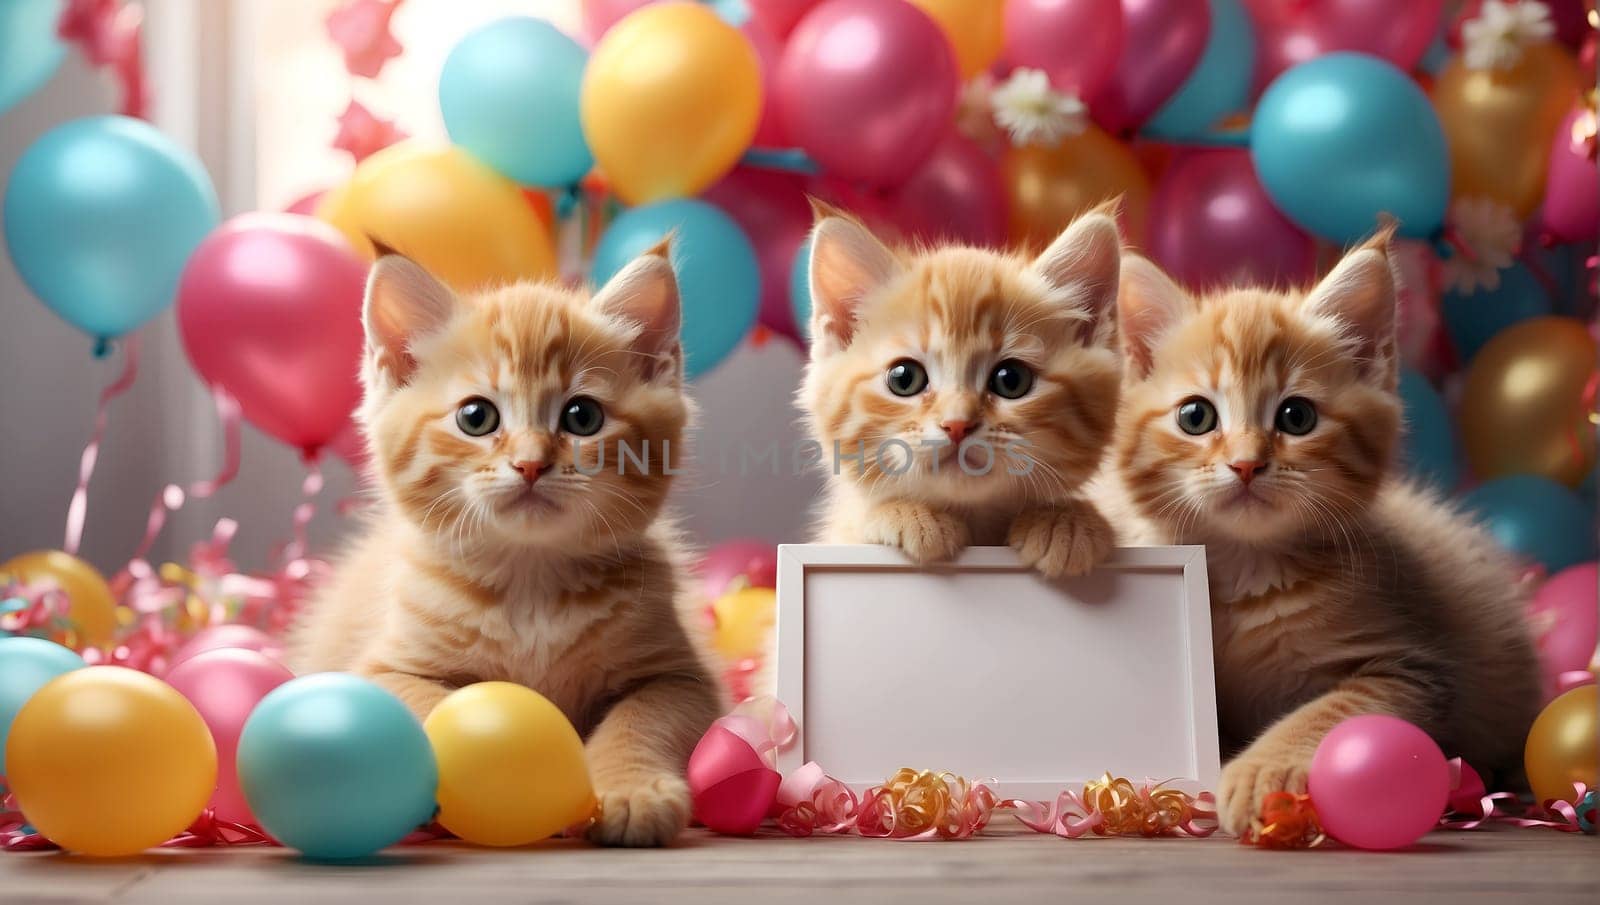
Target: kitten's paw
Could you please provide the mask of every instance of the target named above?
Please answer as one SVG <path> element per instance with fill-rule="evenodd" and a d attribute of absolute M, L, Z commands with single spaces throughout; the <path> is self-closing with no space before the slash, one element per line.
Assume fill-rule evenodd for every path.
<path fill-rule="evenodd" d="M 895 547 L 901 550 L 913 561 L 922 564 L 945 561 L 952 558 L 968 545 L 969 535 L 967 525 L 953 515 L 918 504 L 905 502 L 894 502 L 881 505 L 869 515 L 865 534 L 869 541 Z"/>
<path fill-rule="evenodd" d="M 599 816 L 588 832 L 589 839 L 601 845 L 632 847 L 657 847 L 670 843 L 687 825 L 691 807 L 690 792 L 684 779 L 676 775 L 657 774 L 642 776 L 632 782 L 596 790 L 600 805 Z"/>
<path fill-rule="evenodd" d="M 1264 799 L 1273 792 L 1306 793 L 1309 759 L 1287 754 L 1283 755 L 1253 754 L 1248 750 L 1223 768 L 1218 791 L 1218 815 L 1221 828 L 1226 832 L 1241 838 L 1250 831 L 1253 820 L 1260 815 Z"/>
<path fill-rule="evenodd" d="M 1020 513 L 1009 531 L 1008 541 L 1024 562 L 1051 578 L 1085 574 L 1110 555 L 1115 543 L 1114 531 L 1108 521 L 1090 504 L 1078 500 L 1061 506 L 1033 508 Z"/>

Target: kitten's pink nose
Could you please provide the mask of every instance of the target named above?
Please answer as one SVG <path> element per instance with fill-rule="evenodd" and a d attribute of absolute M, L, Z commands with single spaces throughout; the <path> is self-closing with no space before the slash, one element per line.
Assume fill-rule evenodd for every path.
<path fill-rule="evenodd" d="M 526 460 L 512 461 L 511 466 L 515 471 L 519 472 L 527 483 L 533 484 L 546 472 L 551 468 L 550 464 L 540 461 Z"/>
<path fill-rule="evenodd" d="M 956 420 L 945 420 L 939 425 L 952 443 L 960 443 L 964 437 L 973 432 L 978 426 L 978 421 Z"/>
<path fill-rule="evenodd" d="M 1264 461 L 1242 460 L 1229 463 L 1229 468 L 1247 485 L 1260 473 L 1266 470 L 1269 463 Z"/>

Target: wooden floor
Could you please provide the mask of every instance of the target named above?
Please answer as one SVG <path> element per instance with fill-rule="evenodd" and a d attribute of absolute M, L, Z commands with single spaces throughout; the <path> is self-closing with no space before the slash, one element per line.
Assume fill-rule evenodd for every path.
<path fill-rule="evenodd" d="M 1434 833 L 1413 851 L 1375 855 L 1330 847 L 1304 853 L 1249 850 L 1228 839 L 1088 839 L 1072 841 L 1004 830 L 971 841 L 910 843 L 848 838 L 791 839 L 778 835 L 732 840 L 693 830 L 674 849 L 653 851 L 602 850 L 569 840 L 525 850 L 496 851 L 446 844 L 401 848 L 358 867 L 305 864 L 281 849 L 251 848 L 164 851 L 127 861 L 100 862 L 54 853 L 0 853 L 0 903 L 149 903 L 153 905 L 388 903 L 443 905 L 578 903 L 789 905 L 841 905 L 853 902 L 903 902 L 912 905 L 1042 903 L 1270 903 L 1280 905 L 1335 903 L 1600 903 L 1600 838 L 1536 829 L 1498 828 L 1492 830 Z"/>

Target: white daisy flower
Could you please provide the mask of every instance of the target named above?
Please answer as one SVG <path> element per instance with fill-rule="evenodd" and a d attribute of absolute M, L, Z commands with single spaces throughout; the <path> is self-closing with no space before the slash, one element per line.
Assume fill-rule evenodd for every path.
<path fill-rule="evenodd" d="M 1513 68 L 1521 59 L 1525 45 L 1551 39 L 1556 31 L 1548 6 L 1539 0 L 1484 0 L 1478 16 L 1463 23 L 1461 30 L 1464 63 L 1470 69 Z"/>
<path fill-rule="evenodd" d="M 1443 262 L 1445 287 L 1467 295 L 1476 293 L 1479 289 L 1490 290 L 1498 288 L 1500 281 L 1499 271 L 1511 266 L 1522 241 L 1522 228 L 1513 211 L 1503 203 L 1484 197 L 1460 198 L 1451 204 L 1448 219 L 1449 225 L 1461 247 Z"/>
<path fill-rule="evenodd" d="M 1054 146 L 1065 137 L 1083 132 L 1088 122 L 1086 105 L 1074 94 L 1064 94 L 1053 89 L 1045 72 L 1037 69 L 1019 68 L 1002 84 L 989 95 L 996 123 L 1009 133 L 1013 146 L 1035 144 Z"/>

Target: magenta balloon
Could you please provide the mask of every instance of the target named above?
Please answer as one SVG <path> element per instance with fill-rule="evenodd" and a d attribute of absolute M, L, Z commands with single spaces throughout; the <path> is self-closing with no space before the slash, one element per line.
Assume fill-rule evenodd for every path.
<path fill-rule="evenodd" d="M 1528 607 L 1529 619 L 1535 630 L 1547 697 L 1553 697 L 1559 686 L 1558 679 L 1562 673 L 1587 669 L 1596 649 L 1600 606 L 1600 567 L 1592 562 L 1569 567 L 1551 576 L 1537 591 Z"/>
<path fill-rule="evenodd" d="M 1006 67 L 1025 67 L 1043 70 L 1049 76 L 1052 86 L 1062 91 L 1071 91 L 1084 98 L 1096 97 L 1115 70 L 1123 41 L 1123 15 L 1120 0 L 1007 0 L 1004 9 L 1004 47 L 1002 58 Z"/>
<path fill-rule="evenodd" d="M 750 18 L 740 27 L 740 31 L 749 41 L 756 54 L 763 85 L 763 109 L 753 144 L 760 147 L 783 147 L 788 145 L 773 99 L 773 88 L 782 51 L 782 43 L 757 18 Z"/>
<path fill-rule="evenodd" d="M 1600 171 L 1594 159 L 1573 143 L 1573 127 L 1579 116 L 1595 117 L 1594 111 L 1575 106 L 1556 131 L 1550 152 L 1546 187 L 1540 217 L 1543 229 L 1559 242 L 1593 242 L 1600 234 Z"/>
<path fill-rule="evenodd" d="M 1147 223 L 1148 253 L 1183 284 L 1198 289 L 1241 283 L 1285 286 L 1309 283 L 1315 272 L 1316 252 L 1314 240 L 1275 209 L 1257 178 L 1248 150 L 1231 148 L 1188 152 L 1177 157 L 1164 174 L 1152 200 Z"/>
<path fill-rule="evenodd" d="M 360 396 L 357 374 L 364 340 L 360 314 L 367 267 L 332 226 L 313 218 L 292 214 L 260 213 L 242 215 L 223 224 L 196 249 L 182 274 L 176 304 L 181 335 L 190 361 L 206 383 L 221 386 L 237 399 L 245 417 L 263 431 L 311 456 L 341 430 Z"/>
<path fill-rule="evenodd" d="M 939 27 L 925 13 L 903 0 L 827 0 L 806 15 L 792 33 L 782 56 L 774 91 L 785 133 L 824 168 L 837 176 L 879 186 L 891 186 L 906 180 L 931 153 L 952 123 L 959 82 L 953 52 Z"/>
<path fill-rule="evenodd" d="M 789 297 L 790 273 L 794 255 L 810 229 L 812 218 L 804 176 L 776 171 L 741 167 L 735 169 L 705 192 L 703 197 L 732 217 L 743 230 L 755 248 L 761 276 L 761 294 L 758 322 L 779 334 L 801 342 Z"/>
<path fill-rule="evenodd" d="M 167 673 L 164 680 L 193 704 L 214 738 L 217 754 L 217 786 L 210 803 L 218 820 L 251 825 L 256 822 L 239 784 L 236 768 L 236 753 L 240 734 L 248 717 L 258 702 L 274 689 L 293 678 L 289 670 L 272 659 L 256 651 L 233 648 L 208 651 L 193 657 Z"/>
<path fill-rule="evenodd" d="M 1308 790 L 1325 831 L 1341 842 L 1361 849 L 1390 850 L 1410 846 L 1436 825 L 1450 796 L 1449 767 L 1439 747 L 1423 730 L 1401 719 L 1385 715 L 1362 715 L 1345 720 L 1328 733 L 1317 748 L 1309 769 Z"/>
<path fill-rule="evenodd" d="M 772 588 L 776 586 L 776 548 L 773 544 L 752 540 L 735 540 L 722 543 L 714 547 L 703 556 L 696 570 L 706 596 L 714 598 L 723 594 L 736 579 L 742 578 L 749 586 Z"/>
<path fill-rule="evenodd" d="M 1179 88 L 1198 62 L 1209 38 L 1210 24 L 1209 4 L 1203 0 L 1122 0 L 1123 18 L 1123 43 L 1113 75 L 1100 92 L 1091 96 L 1090 106 L 1097 122 L 1114 134 L 1134 129 L 1147 119 Z"/>
<path fill-rule="evenodd" d="M 240 649 L 254 651 L 274 659 L 281 659 L 284 650 L 282 642 L 251 626 L 240 624 L 223 624 L 202 629 L 192 636 L 168 661 L 167 668 L 168 674 L 187 660 L 205 652 L 222 649 Z"/>
<path fill-rule="evenodd" d="M 787 37 L 810 9 L 818 4 L 818 0 L 744 0 L 750 11 L 752 20 L 760 23 L 772 34 L 780 40 Z"/>
<path fill-rule="evenodd" d="M 1280 73 L 1297 64 L 1334 51 L 1359 51 L 1384 58 L 1407 72 L 1416 67 L 1439 28 L 1444 0 L 1244 0 L 1256 27 L 1257 46 L 1254 85 L 1258 93 Z"/>
<path fill-rule="evenodd" d="M 1005 243 L 1007 230 L 1006 193 L 995 162 L 971 139 L 952 130 L 910 179 L 891 193 L 891 215 L 908 237 L 929 242 L 948 240 L 976 246 L 999 247 Z"/>

